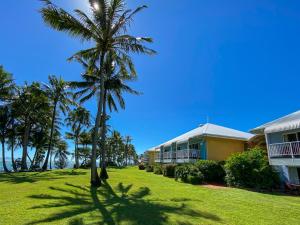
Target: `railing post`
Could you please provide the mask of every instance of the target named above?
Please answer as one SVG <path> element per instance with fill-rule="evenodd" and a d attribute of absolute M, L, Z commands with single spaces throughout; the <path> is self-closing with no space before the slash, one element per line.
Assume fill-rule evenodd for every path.
<path fill-rule="evenodd" d="M 292 147 L 292 143 L 290 141 L 290 149 L 292 158 L 294 158 L 293 150 Z"/>

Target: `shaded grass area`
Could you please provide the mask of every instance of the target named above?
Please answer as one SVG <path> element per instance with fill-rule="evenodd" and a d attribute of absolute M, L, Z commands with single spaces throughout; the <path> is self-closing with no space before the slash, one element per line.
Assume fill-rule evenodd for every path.
<path fill-rule="evenodd" d="M 42 173 L 0 174 L 0 224 L 69 224 L 73 225 L 90 224 L 106 224 L 110 225 L 125 224 L 151 224 L 155 225 L 172 224 L 264 224 L 299 224 L 300 218 L 300 198 L 291 196 L 266 194 L 230 188 L 222 189 L 213 189 L 176 182 L 172 179 L 167 178 L 133 168 L 109 170 L 110 178 L 101 188 L 96 189 L 89 186 L 89 171 L 83 170 L 60 170 Z"/>

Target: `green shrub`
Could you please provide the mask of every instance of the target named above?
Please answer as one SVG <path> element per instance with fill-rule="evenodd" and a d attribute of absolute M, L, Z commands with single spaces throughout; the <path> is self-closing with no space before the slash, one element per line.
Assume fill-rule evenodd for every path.
<path fill-rule="evenodd" d="M 255 147 L 254 149 L 241 153 L 237 153 L 231 156 L 226 162 L 225 167 L 226 175 L 225 179 L 228 185 L 231 186 L 250 188 L 263 189 L 269 189 L 276 188 L 279 184 L 279 176 L 277 172 L 269 165 L 267 157 L 265 154 L 264 150 L 259 149 Z"/>
<path fill-rule="evenodd" d="M 153 165 L 149 165 L 147 166 L 146 167 L 146 172 L 153 172 Z"/>
<path fill-rule="evenodd" d="M 165 164 L 167 165 L 163 165 L 162 169 L 163 173 L 163 176 L 170 177 L 174 178 L 175 176 L 175 171 L 176 165 L 174 164 Z"/>
<path fill-rule="evenodd" d="M 160 174 L 158 175 L 163 174 L 162 170 L 162 166 L 160 164 L 156 164 L 155 163 L 154 168 L 153 170 L 154 174 Z"/>
<path fill-rule="evenodd" d="M 138 166 L 139 170 L 145 170 L 145 168 L 144 164 L 139 164 Z"/>
<path fill-rule="evenodd" d="M 225 171 L 223 166 L 222 165 L 223 162 L 219 162 L 211 160 L 200 160 L 196 162 L 195 165 L 198 169 L 203 175 L 204 176 L 203 180 L 206 182 L 224 182 L 225 175 Z"/>
<path fill-rule="evenodd" d="M 177 166 L 175 169 L 175 180 L 180 180 L 184 182 L 187 182 L 187 178 L 189 174 L 190 170 L 190 165 L 188 164 L 184 164 Z"/>
<path fill-rule="evenodd" d="M 203 175 L 195 165 L 191 164 L 182 164 L 184 165 L 177 166 L 175 170 L 175 180 L 180 180 L 187 183 L 196 184 L 202 184 L 204 179 L 204 177 Z"/>

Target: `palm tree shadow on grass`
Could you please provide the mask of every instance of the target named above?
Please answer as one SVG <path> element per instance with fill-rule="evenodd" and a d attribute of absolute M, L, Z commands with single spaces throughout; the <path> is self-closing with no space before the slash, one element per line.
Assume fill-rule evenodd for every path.
<path fill-rule="evenodd" d="M 33 207 L 29 210 L 40 209 L 44 209 L 58 207 L 69 207 L 66 210 L 62 209 L 59 213 L 53 214 L 46 218 L 41 220 L 33 221 L 26 224 L 38 224 L 59 221 L 63 219 L 68 219 L 70 225 L 98 224 L 116 225 L 126 221 L 129 224 L 147 224 L 160 225 L 168 223 L 168 214 L 178 214 L 189 217 L 197 218 L 202 218 L 214 221 L 221 221 L 219 217 L 210 213 L 197 211 L 190 209 L 183 203 L 179 204 L 174 203 L 167 205 L 163 201 L 155 200 L 156 201 L 146 200 L 144 198 L 150 195 L 150 189 L 146 187 L 141 188 L 135 192 L 129 193 L 133 185 L 124 186 L 121 182 L 116 188 L 117 194 L 107 182 L 100 189 L 92 188 L 88 188 L 66 183 L 66 188 L 61 188 L 49 187 L 51 189 L 62 193 L 54 195 L 35 195 L 29 196 L 30 198 L 39 199 L 53 200 L 53 203 Z M 89 213 L 89 217 L 80 218 L 80 214 Z M 178 221 L 178 224 L 182 224 L 183 222 Z"/>

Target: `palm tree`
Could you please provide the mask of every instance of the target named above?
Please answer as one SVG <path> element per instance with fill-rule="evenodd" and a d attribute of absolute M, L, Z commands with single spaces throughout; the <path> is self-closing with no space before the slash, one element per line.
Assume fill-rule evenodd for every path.
<path fill-rule="evenodd" d="M 89 111 L 84 108 L 80 106 L 69 113 L 69 115 L 66 119 L 67 125 L 70 126 L 71 126 L 72 133 L 67 133 L 67 135 L 70 139 L 74 139 L 75 145 L 75 168 L 79 168 L 79 157 L 78 148 L 80 135 L 81 135 L 83 131 L 82 129 L 85 127 L 89 127 L 90 125 L 90 115 Z"/>
<path fill-rule="evenodd" d="M 56 167 L 59 167 L 57 168 L 62 169 L 66 167 L 69 153 L 67 150 L 68 148 L 67 142 L 66 142 L 63 140 L 58 140 L 56 144 L 56 149 L 54 159 Z"/>
<path fill-rule="evenodd" d="M 100 124 L 101 128 L 101 139 L 100 143 L 102 163 L 102 167 L 100 177 L 103 179 L 107 179 L 108 177 L 106 170 L 106 149 L 105 140 L 107 128 L 106 123 L 108 119 L 107 112 L 106 108 L 109 107 L 110 112 L 114 111 L 118 111 L 117 103 L 123 109 L 125 109 L 125 103 L 124 99 L 122 95 L 125 92 L 137 95 L 140 93 L 127 86 L 126 82 L 131 81 L 136 79 L 136 73 L 133 67 L 131 71 L 127 71 L 126 65 L 119 66 L 115 62 L 116 58 L 115 54 L 109 54 L 106 59 L 104 66 L 105 81 L 104 86 L 104 92 L 103 111 Z M 78 86 L 83 89 L 75 94 L 80 96 L 87 92 L 90 92 L 81 99 L 81 103 L 87 100 L 93 95 L 94 90 L 99 90 L 101 85 L 101 79 L 93 75 L 90 71 L 97 71 L 97 67 L 91 63 L 94 62 L 87 61 L 82 58 L 76 56 L 71 59 L 74 59 L 81 63 L 87 72 L 82 75 L 82 78 L 86 81 L 80 82 L 71 82 L 71 85 Z"/>
<path fill-rule="evenodd" d="M 54 76 L 49 76 L 49 85 L 44 84 L 45 91 L 47 95 L 51 102 L 53 108 L 52 113 L 51 121 L 50 134 L 49 143 L 47 153 L 44 164 L 42 168 L 43 170 L 47 170 L 48 164 L 49 159 L 52 148 L 53 137 L 55 124 L 59 110 L 64 114 L 69 110 L 69 106 L 72 102 L 71 98 L 72 94 L 69 90 L 68 92 L 69 87 L 68 83 L 64 81 L 61 77 L 58 78 Z"/>
<path fill-rule="evenodd" d="M 127 137 L 126 135 L 124 139 L 125 145 L 125 164 L 127 167 L 128 163 L 128 157 L 130 149 L 129 149 L 132 139 L 131 137 L 127 135 Z"/>
<path fill-rule="evenodd" d="M 0 65 L 0 101 L 3 102 L 11 99 L 12 95 L 13 95 L 13 91 L 15 88 L 15 84 L 12 77 L 12 74 L 9 73 L 4 70 L 3 66 Z"/>
<path fill-rule="evenodd" d="M 23 150 L 22 155 L 22 162 L 21 169 L 26 170 L 28 169 L 27 165 L 28 149 L 30 135 L 33 128 L 37 123 L 41 124 L 45 123 L 45 118 L 49 118 L 50 107 L 49 102 L 47 97 L 41 88 L 39 83 L 34 83 L 31 85 L 27 85 L 18 90 L 18 96 L 13 103 L 13 107 L 17 114 L 17 118 L 20 123 L 20 129 L 22 133 L 22 146 Z"/>
<path fill-rule="evenodd" d="M 101 117 L 103 112 L 104 92 L 104 62 L 107 55 L 110 51 L 116 52 L 118 58 L 117 62 L 126 62 L 133 67 L 133 64 L 129 55 L 131 53 L 137 53 L 154 54 L 155 52 L 144 45 L 147 42 L 152 42 L 152 38 L 139 37 L 137 38 L 127 34 L 127 28 L 132 20 L 134 15 L 146 7 L 146 6 L 139 7 L 135 10 L 128 10 L 126 9 L 124 0 L 113 0 L 109 1 L 103 0 L 89 0 L 92 13 L 89 16 L 79 9 L 74 10 L 76 17 L 62 9 L 51 3 L 51 0 L 45 0 L 46 6 L 41 11 L 44 21 L 53 28 L 59 31 L 63 31 L 74 37 L 79 37 L 80 39 L 93 42 L 93 47 L 81 51 L 76 54 L 93 60 L 97 63 L 99 70 L 93 75 L 99 77 L 100 81 L 100 89 L 98 93 L 95 89 L 91 95 L 98 94 L 97 112 L 93 137 L 92 150 L 91 182 L 92 186 L 99 186 L 101 183 L 97 173 L 96 161 L 97 155 L 97 144 Z"/>
<path fill-rule="evenodd" d="M 2 158 L 3 168 L 5 172 L 10 172 L 7 167 L 6 165 L 5 154 L 5 141 L 8 135 L 8 132 L 11 121 L 10 113 L 8 107 L 6 106 L 2 106 L 0 109 L 0 136 L 2 148 Z"/>

